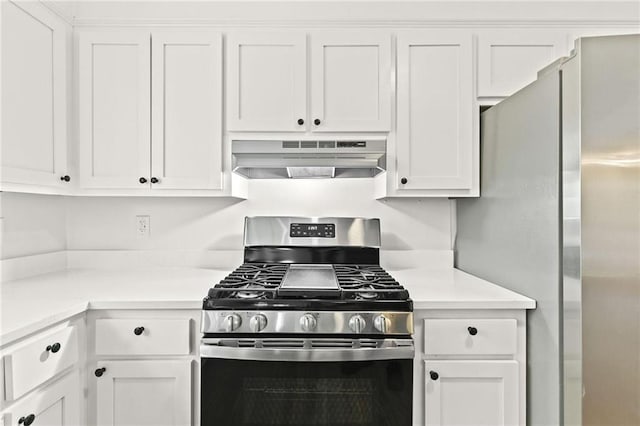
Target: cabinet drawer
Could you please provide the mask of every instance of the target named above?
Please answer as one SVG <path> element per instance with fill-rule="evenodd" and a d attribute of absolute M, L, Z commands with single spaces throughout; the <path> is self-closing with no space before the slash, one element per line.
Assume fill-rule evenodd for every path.
<path fill-rule="evenodd" d="M 20 397 L 32 389 L 66 369 L 77 363 L 79 355 L 77 330 L 74 325 L 55 332 L 46 334 L 9 352 L 3 359 L 4 363 L 5 383 L 5 394 L 6 400 L 14 400 Z"/>
<path fill-rule="evenodd" d="M 425 319 L 424 323 L 425 343 L 425 355 L 511 355 L 517 353 L 517 321 L 513 319 Z"/>
<path fill-rule="evenodd" d="M 190 334 L 189 319 L 100 319 L 96 320 L 96 355 L 188 355 L 190 351 L 189 338 Z"/>

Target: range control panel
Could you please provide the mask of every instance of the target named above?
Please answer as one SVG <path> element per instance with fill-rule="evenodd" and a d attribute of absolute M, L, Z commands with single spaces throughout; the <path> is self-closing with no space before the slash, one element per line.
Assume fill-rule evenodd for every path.
<path fill-rule="evenodd" d="M 307 238 L 311 237 L 322 238 L 335 238 L 335 224 L 322 224 L 300 223 L 292 223 L 290 226 L 290 237 L 303 237 Z"/>

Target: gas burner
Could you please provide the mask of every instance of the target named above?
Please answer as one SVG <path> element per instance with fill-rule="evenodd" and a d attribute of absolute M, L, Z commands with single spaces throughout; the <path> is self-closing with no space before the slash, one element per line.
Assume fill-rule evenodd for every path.
<path fill-rule="evenodd" d="M 356 299 L 361 300 L 359 299 L 366 300 L 370 300 L 377 299 L 378 297 L 378 293 L 372 292 L 357 292 L 356 295 Z"/>

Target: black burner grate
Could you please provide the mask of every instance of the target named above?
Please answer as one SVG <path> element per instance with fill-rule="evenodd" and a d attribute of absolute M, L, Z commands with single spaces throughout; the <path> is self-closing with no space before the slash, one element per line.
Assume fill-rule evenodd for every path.
<path fill-rule="evenodd" d="M 334 265 L 335 273 L 342 290 L 344 298 L 357 300 L 394 299 L 403 300 L 408 298 L 408 292 L 379 265 Z"/>

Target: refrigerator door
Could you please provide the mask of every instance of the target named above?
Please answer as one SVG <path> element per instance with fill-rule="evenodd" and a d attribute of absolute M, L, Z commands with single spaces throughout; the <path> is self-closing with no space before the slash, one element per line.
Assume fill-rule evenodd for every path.
<path fill-rule="evenodd" d="M 537 309 L 528 313 L 527 372 L 527 423 L 532 426 L 561 425 L 561 341 L 562 337 L 561 270 L 561 242 L 560 115 L 560 74 L 556 67 L 522 90 L 483 113 L 481 119 L 481 198 L 457 200 L 456 266 L 465 271 L 496 283 L 537 300 Z"/>
<path fill-rule="evenodd" d="M 607 425 L 640 425 L 640 35 L 582 38 L 579 43 L 581 115 L 580 123 L 581 141 L 581 194 L 583 377 L 585 392 L 583 403 L 583 422 L 584 426 Z"/>

